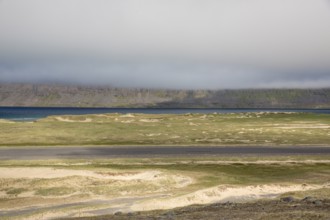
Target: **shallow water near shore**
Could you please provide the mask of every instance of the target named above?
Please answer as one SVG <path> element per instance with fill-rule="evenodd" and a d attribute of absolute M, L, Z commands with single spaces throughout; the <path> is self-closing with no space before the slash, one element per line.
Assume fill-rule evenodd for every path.
<path fill-rule="evenodd" d="M 330 109 L 260 109 L 238 108 L 231 109 L 211 108 L 78 108 L 56 107 L 0 107 L 0 119 L 5 119 L 19 121 L 33 121 L 42 118 L 53 115 L 75 115 L 92 114 L 115 113 L 119 113 L 123 114 L 132 113 L 155 114 L 177 114 L 198 113 L 202 114 L 215 113 L 235 113 L 258 112 L 302 112 L 307 113 L 326 114 L 330 114 Z"/>

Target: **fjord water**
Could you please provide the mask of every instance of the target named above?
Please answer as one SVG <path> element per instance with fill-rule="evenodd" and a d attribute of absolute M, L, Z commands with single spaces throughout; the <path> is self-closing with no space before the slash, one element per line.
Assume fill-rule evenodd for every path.
<path fill-rule="evenodd" d="M 236 109 L 198 108 L 78 108 L 56 107 L 0 107 L 0 118 L 5 119 L 19 121 L 31 121 L 53 115 L 72 115 L 93 114 L 116 113 L 120 113 L 124 114 L 131 113 L 156 114 L 176 114 L 199 113 L 205 114 L 210 113 L 235 113 L 258 112 L 302 112 L 324 114 L 330 114 L 330 109 L 242 109 L 234 108 Z"/>

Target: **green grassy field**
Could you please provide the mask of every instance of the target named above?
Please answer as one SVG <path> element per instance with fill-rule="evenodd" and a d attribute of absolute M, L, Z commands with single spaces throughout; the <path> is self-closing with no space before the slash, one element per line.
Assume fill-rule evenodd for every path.
<path fill-rule="evenodd" d="M 195 114 L 173 115 L 121 114 L 86 115 L 72 116 L 53 116 L 33 122 L 13 122 L 5 120 L 0 120 L 0 146 L 20 146 L 77 145 L 192 145 L 212 145 L 216 146 L 225 145 L 253 145 L 257 146 L 304 145 L 330 145 L 330 115 L 323 115 L 304 113 L 239 113 L 237 114 Z"/>
<path fill-rule="evenodd" d="M 0 160 L 0 219 L 36 219 L 103 214 L 102 210 L 115 210 L 132 211 L 148 209 L 173 208 L 172 205 L 183 206 L 198 203 L 208 203 L 220 200 L 227 195 L 249 196 L 274 194 L 279 195 L 283 193 L 301 198 L 311 195 L 322 198 L 329 198 L 330 164 L 328 155 L 311 156 L 231 157 L 214 157 L 138 158 L 54 160 L 40 160 L 22 161 Z M 301 146 L 305 145 L 330 146 L 330 116 L 304 113 L 243 113 L 241 114 L 195 114 L 173 115 L 119 114 L 65 116 L 53 116 L 33 122 L 16 122 L 0 119 L 0 146 L 49 146 L 60 145 L 65 146 L 86 145 L 90 146 L 103 145 L 133 145 L 138 146 L 157 145 L 199 146 L 203 145 L 218 146 L 252 145 L 257 146 Z M 7 214 L 1 213 L 4 209 Z"/>

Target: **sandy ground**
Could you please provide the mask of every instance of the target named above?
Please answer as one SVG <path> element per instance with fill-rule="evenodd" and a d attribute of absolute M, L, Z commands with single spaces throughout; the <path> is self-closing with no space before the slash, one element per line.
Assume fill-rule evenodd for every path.
<path fill-rule="evenodd" d="M 88 118 L 87 118 L 84 120 L 73 120 L 63 117 L 55 117 L 56 120 L 63 122 L 82 122 L 86 123 L 88 122 L 92 122 L 92 119 Z"/>
<path fill-rule="evenodd" d="M 26 179 L 25 183 L 33 184 L 33 180 L 45 180 L 45 183 L 41 182 L 40 187 L 55 187 L 78 186 L 77 190 L 82 189 L 85 185 L 92 184 L 96 186 L 104 186 L 105 182 L 107 187 L 124 187 L 143 186 L 144 183 L 146 187 L 145 192 L 146 196 L 152 193 L 157 193 L 176 188 L 183 188 L 193 183 L 195 181 L 191 177 L 182 175 L 155 170 L 145 170 L 141 171 L 137 170 L 133 171 L 121 171 L 108 169 L 95 171 L 89 170 L 62 169 L 42 167 L 16 167 L 12 168 L 0 167 L 0 198 L 12 198 L 11 195 L 6 194 L 5 191 L 7 187 L 18 188 L 23 187 L 29 190 L 28 192 L 24 192 L 14 197 L 19 198 L 31 196 L 35 196 L 31 192 L 35 186 L 31 185 L 23 185 L 19 182 Z M 148 191 L 147 186 L 151 185 L 154 186 L 153 191 Z M 97 197 L 107 200 L 107 196 L 93 196 L 94 198 Z M 80 180 L 90 181 L 83 183 L 76 182 Z M 134 197 L 134 193 L 127 195 Z M 8 186 L 7 181 L 12 184 Z M 53 196 L 48 196 L 46 197 L 50 198 Z"/>
<path fill-rule="evenodd" d="M 330 188 L 330 183 L 319 185 L 299 184 L 271 184 L 242 186 L 220 185 L 213 187 L 191 191 L 186 191 L 186 187 L 196 182 L 192 177 L 175 173 L 166 172 L 161 170 L 124 171 L 107 169 L 94 171 L 90 170 L 62 169 L 42 167 L 0 167 L 0 185 L 9 179 L 14 184 L 23 180 L 46 180 L 47 187 L 54 187 L 56 182 L 60 178 L 68 178 L 63 182 L 68 185 L 77 185 L 77 190 L 83 189 L 81 185 L 90 183 L 69 182 L 72 181 L 81 181 L 75 177 L 91 178 L 86 180 L 95 185 L 103 184 L 106 180 L 109 188 L 113 185 L 123 187 L 144 187 L 142 190 L 145 194 L 132 193 L 110 196 L 101 194 L 95 195 L 92 194 L 86 197 L 73 199 L 72 194 L 60 196 L 42 196 L 34 194 L 32 189 L 17 196 L 18 199 L 29 199 L 30 203 L 18 203 L 14 206 L 6 206 L 2 201 L 0 215 L 8 216 L 12 219 L 19 219 L 19 215 L 24 216 L 24 219 L 34 219 L 37 217 L 41 219 L 46 219 L 54 217 L 87 216 L 110 214 L 120 211 L 126 212 L 155 210 L 162 209 L 169 209 L 197 204 L 224 203 L 228 201 L 235 202 L 247 202 L 265 198 L 274 198 L 284 193 L 298 191 L 305 191 L 326 188 Z M 0 192 L 0 197 L 5 200 L 16 198 L 4 192 L 4 187 Z M 274 161 L 263 161 L 263 163 L 270 163 Z M 148 188 L 151 184 L 155 188 Z M 42 202 L 36 203 L 37 199 Z M 81 193 L 77 191 L 74 195 Z M 173 194 L 173 189 L 177 190 Z M 309 162 L 316 162 L 312 160 Z"/>
<path fill-rule="evenodd" d="M 123 210 L 130 211 L 133 204 L 150 199 L 156 199 L 163 196 L 169 195 L 173 189 L 180 189 L 186 187 L 194 182 L 191 177 L 177 174 L 154 170 L 145 171 L 115 171 L 110 169 L 94 171 L 87 170 L 62 169 L 38 167 L 16 167 L 12 168 L 0 167 L 0 200 L 0 219 L 7 216 L 11 219 L 20 219 L 19 215 L 26 219 L 35 219 L 35 217 L 46 219 L 54 217 L 83 216 L 87 216 L 113 213 L 119 210 Z M 34 180 L 44 185 L 38 185 L 37 187 L 68 187 L 75 186 L 77 191 L 63 195 L 46 195 L 42 196 L 35 193 L 36 188 Z M 99 187 L 118 189 L 122 192 L 117 195 L 89 194 L 87 196 L 84 187 Z M 23 187 L 28 190 L 17 195 L 13 195 L 5 192 L 9 189 L 18 189 Z M 121 190 L 128 188 L 127 195 Z M 15 203 L 9 202 L 13 199 L 18 199 Z M 25 181 L 27 185 L 22 185 L 20 181 Z"/>
<path fill-rule="evenodd" d="M 127 173 L 123 174 L 116 172 L 98 172 L 82 170 L 54 169 L 56 168 L 0 168 L 0 178 L 24 178 L 33 179 L 38 178 L 45 179 L 60 178 L 65 177 L 76 176 L 91 177 L 100 179 L 123 180 L 121 181 L 140 180 L 148 180 L 146 181 L 155 180 L 161 178 L 161 172 L 157 171 L 149 171 L 134 173 Z"/>

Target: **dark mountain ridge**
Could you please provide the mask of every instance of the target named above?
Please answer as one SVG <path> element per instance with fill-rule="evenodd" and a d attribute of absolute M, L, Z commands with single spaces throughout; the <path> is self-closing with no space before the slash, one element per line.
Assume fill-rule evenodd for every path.
<path fill-rule="evenodd" d="M 0 83 L 0 106 L 27 106 L 50 107 L 124 107 L 137 108 L 142 107 L 165 108 L 330 108 L 330 88 L 314 89 L 248 89 L 226 90 L 176 90 L 154 89 L 133 89 L 102 86 L 60 85 L 62 84 L 29 84 L 7 83 Z"/>

